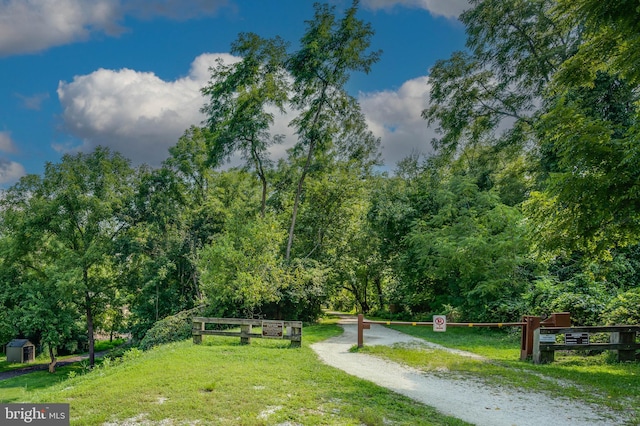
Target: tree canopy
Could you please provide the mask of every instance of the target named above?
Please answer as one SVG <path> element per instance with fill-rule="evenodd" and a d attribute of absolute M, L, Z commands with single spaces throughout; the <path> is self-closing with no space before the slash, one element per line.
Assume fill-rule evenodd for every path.
<path fill-rule="evenodd" d="M 637 305 L 640 283 L 640 145 L 637 5 L 627 1 L 563 0 L 470 0 L 470 8 L 459 17 L 468 34 L 467 48 L 435 63 L 429 73 L 430 105 L 422 112 L 426 124 L 438 128 L 432 157 L 409 156 L 393 167 L 380 168 L 379 140 L 369 129 L 357 99 L 346 89 L 352 74 L 370 72 L 382 53 L 372 48 L 373 26 L 359 18 L 356 0 L 339 15 L 335 6 L 317 3 L 297 46 L 278 37 L 267 39 L 252 33 L 239 34 L 230 51 L 239 57 L 235 63 L 217 62 L 203 91 L 205 121 L 184 131 L 160 168 L 132 167 L 127 159 L 102 147 L 89 153 L 65 154 L 59 163 L 46 165 L 42 176 L 27 175 L 0 197 L 0 338 L 27 337 L 48 350 L 54 365 L 57 352 L 88 346 L 92 363 L 96 333 L 127 331 L 139 342 L 156 322 L 153 333 L 194 313 L 315 321 L 325 307 L 415 319 L 443 313 L 460 320 L 516 321 L 522 314 L 547 314 L 554 310 L 570 310 L 577 323 L 638 322 Z M 293 134 L 285 157 L 273 162 L 269 152 L 286 137 L 274 132 L 276 115 L 289 117 Z M 246 163 L 230 168 L 226 163 L 238 154 Z"/>

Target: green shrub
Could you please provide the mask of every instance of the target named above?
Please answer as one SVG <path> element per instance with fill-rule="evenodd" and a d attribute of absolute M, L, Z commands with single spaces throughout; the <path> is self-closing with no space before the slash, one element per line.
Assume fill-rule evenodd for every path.
<path fill-rule="evenodd" d="M 120 346 L 116 347 L 112 349 L 105 355 L 105 359 L 116 360 L 122 357 L 125 353 L 127 351 L 131 348 L 131 344 L 127 343 Z"/>
<path fill-rule="evenodd" d="M 565 281 L 560 281 L 551 277 L 546 277 L 536 281 L 532 289 L 523 296 L 528 310 L 531 315 L 546 315 L 555 312 L 569 312 L 571 316 L 571 321 L 573 325 L 589 326 L 602 324 L 602 315 L 611 296 L 602 282 L 595 281 L 585 274 L 578 274 Z"/>
<path fill-rule="evenodd" d="M 603 317 L 606 323 L 610 325 L 618 324 L 623 325 L 640 325 L 640 289 L 636 288 L 619 294 L 611 300 L 607 306 Z"/>
<path fill-rule="evenodd" d="M 191 319 L 194 314 L 193 310 L 188 310 L 165 318 L 156 322 L 147 332 L 138 346 L 143 350 L 147 350 L 153 347 L 171 342 L 184 340 L 190 337 L 192 328 Z"/>
<path fill-rule="evenodd" d="M 125 339 L 119 338 L 111 341 L 105 340 L 106 341 L 99 340 L 101 341 L 95 341 L 94 351 L 98 352 L 107 350 L 111 350 L 119 346 L 123 345 L 126 341 Z"/>

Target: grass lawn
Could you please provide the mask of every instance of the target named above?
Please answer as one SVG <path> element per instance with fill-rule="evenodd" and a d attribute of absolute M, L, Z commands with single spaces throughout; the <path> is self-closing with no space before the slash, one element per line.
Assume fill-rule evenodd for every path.
<path fill-rule="evenodd" d="M 573 398 L 608 406 L 617 411 L 634 413 L 636 424 L 640 424 L 640 362 L 626 363 L 614 363 L 609 353 L 588 356 L 573 351 L 556 353 L 556 362 L 544 365 L 536 365 L 529 361 L 520 361 L 520 334 L 479 328 L 450 328 L 445 332 L 434 332 L 430 327 L 392 326 L 392 328 L 447 347 L 468 351 L 486 357 L 484 361 L 464 357 L 439 350 L 427 350 L 401 346 L 389 347 L 366 346 L 366 331 L 365 335 L 365 347 L 359 350 L 372 354 L 385 357 L 427 371 L 449 372 L 481 378 L 489 383 L 511 386 L 515 388 L 544 391 L 556 396 Z"/>
<path fill-rule="evenodd" d="M 114 365 L 107 362 L 90 373 L 82 374 L 79 366 L 60 368 L 56 374 L 36 373 L 0 382 L 0 401 L 5 402 L 58 402 L 71 404 L 71 425 L 117 425 L 129 420 L 130 424 L 152 424 L 170 418 L 166 424 L 241 425 L 385 425 L 466 425 L 462 421 L 441 415 L 428 407 L 320 363 L 308 344 L 340 333 L 340 329 L 332 323 L 304 328 L 303 348 L 290 348 L 288 341 L 254 339 L 249 346 L 240 345 L 237 338 L 214 337 L 204 336 L 202 346 L 186 341 L 162 346 L 146 352 L 132 351 L 126 361 Z"/>

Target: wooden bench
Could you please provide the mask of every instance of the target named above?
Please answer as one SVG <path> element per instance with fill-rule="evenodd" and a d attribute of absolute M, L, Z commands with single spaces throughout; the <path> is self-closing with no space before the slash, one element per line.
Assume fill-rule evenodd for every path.
<path fill-rule="evenodd" d="M 640 349 L 640 343 L 636 343 L 636 334 L 640 332 L 640 326 L 595 326 L 593 327 L 549 327 L 536 329 L 534 333 L 533 354 L 533 361 L 537 364 L 554 362 L 555 351 L 562 350 L 610 350 L 616 353 L 618 361 L 636 361 L 636 351 Z M 610 333 L 609 343 L 592 343 L 589 336 L 593 333 Z M 556 334 L 565 334 L 565 343 L 556 343 Z"/>
<path fill-rule="evenodd" d="M 193 325 L 192 330 L 193 344 L 201 344 L 203 335 L 240 337 L 242 344 L 250 344 L 251 338 L 265 338 L 290 340 L 292 347 L 300 347 L 302 339 L 302 321 L 285 321 L 253 319 L 221 318 L 193 317 L 192 321 Z M 206 328 L 206 324 L 213 324 L 233 326 L 240 326 L 240 331 L 220 330 L 212 330 Z M 258 327 L 262 328 L 262 333 L 252 333 L 252 327 Z"/>

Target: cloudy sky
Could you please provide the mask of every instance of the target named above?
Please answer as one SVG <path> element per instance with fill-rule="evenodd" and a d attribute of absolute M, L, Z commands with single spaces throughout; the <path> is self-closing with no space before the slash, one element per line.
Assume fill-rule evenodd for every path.
<path fill-rule="evenodd" d="M 41 173 L 47 162 L 56 162 L 66 153 L 91 150 L 99 145 L 108 146 L 130 158 L 134 165 L 145 163 L 156 167 L 168 156 L 168 150 L 189 126 L 201 124 L 203 117 L 199 111 L 204 102 L 199 90 L 208 82 L 209 68 L 219 56 L 230 61 L 229 47 L 240 32 L 254 32 L 263 37 L 282 36 L 295 49 L 309 19 L 313 17 L 313 1 L 300 0 L 0 0 L 0 175 L 0 187 L 7 187 L 26 174 Z M 435 62 L 464 47 L 464 28 L 456 18 L 467 4 L 466 0 L 361 0 L 359 17 L 371 23 L 375 31 L 372 48 L 383 50 L 382 58 L 369 74 L 354 74 L 348 85 L 349 92 L 359 99 L 372 131 L 382 139 L 384 162 L 392 170 L 397 161 L 414 152 L 428 153 L 433 132 L 419 116 L 428 99 L 428 71 Z M 340 10 L 350 5 L 350 0 L 327 0 Z M 284 118 L 276 125 L 278 133 L 287 132 L 287 123 Z M 293 144 L 293 138 L 288 136 L 286 144 Z M 282 155 L 283 147 L 272 155 Z"/>

